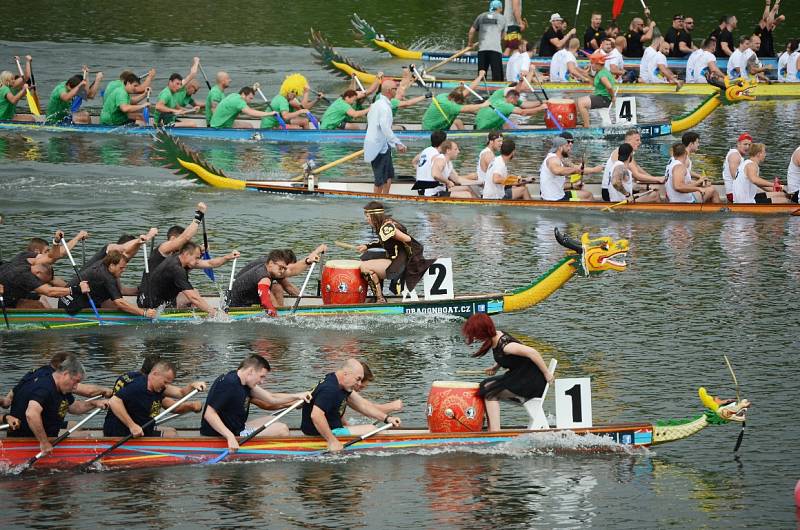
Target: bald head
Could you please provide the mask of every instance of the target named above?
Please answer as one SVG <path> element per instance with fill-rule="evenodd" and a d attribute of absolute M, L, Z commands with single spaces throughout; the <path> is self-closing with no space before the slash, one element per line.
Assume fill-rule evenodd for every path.
<path fill-rule="evenodd" d="M 216 75 L 216 83 L 222 87 L 226 88 L 231 84 L 231 79 L 228 73 L 224 71 L 219 71 Z"/>
<path fill-rule="evenodd" d="M 381 84 L 381 93 L 389 98 L 393 97 L 394 93 L 397 88 L 397 84 L 394 80 L 386 79 Z"/>
<path fill-rule="evenodd" d="M 361 364 L 358 360 L 351 358 L 344 362 L 336 372 L 337 379 L 341 388 L 349 392 L 357 389 L 364 376 L 363 366 Z"/>

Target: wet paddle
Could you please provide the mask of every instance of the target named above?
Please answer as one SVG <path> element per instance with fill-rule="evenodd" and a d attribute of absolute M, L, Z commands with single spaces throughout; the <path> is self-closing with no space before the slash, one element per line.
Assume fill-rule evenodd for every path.
<path fill-rule="evenodd" d="M 199 63 L 198 62 L 198 66 L 207 86 L 208 90 L 211 90 L 211 85 L 209 79 L 206 74 L 201 64 Z"/>
<path fill-rule="evenodd" d="M 349 154 L 333 162 L 326 164 L 315 169 L 310 172 L 310 174 L 316 175 L 326 170 L 334 167 L 342 163 L 346 162 L 363 155 L 364 151 L 365 150 L 361 149 L 357 151 Z M 293 182 L 301 181 L 307 177 L 307 174 L 304 174 L 293 177 L 290 180 Z"/>
<path fill-rule="evenodd" d="M 232 288 L 235 278 L 235 273 L 238 257 L 233 259 L 232 267 L 229 280 L 228 288 L 224 295 L 223 299 L 224 303 L 224 311 L 227 312 L 230 303 L 230 299 Z"/>
<path fill-rule="evenodd" d="M 54 440 L 50 445 L 54 448 L 61 442 L 68 437 L 74 432 L 79 429 L 96 415 L 104 409 L 98 408 L 90 413 L 84 418 L 67 431 L 63 433 Z M 35 463 L 46 455 L 41 451 L 26 462 L 19 470 L 19 472 L 24 471 L 34 465 Z M 102 396 L 96 396 L 85 401 L 92 401 Z"/>
<path fill-rule="evenodd" d="M 37 117 L 41 116 L 40 110 L 33 93 L 33 79 L 31 74 L 31 82 L 26 92 L 26 99 L 30 110 L 33 115 Z M 15 57 L 16 63 L 17 64 L 20 76 L 24 79 L 24 73 L 22 68 L 18 57 Z"/>
<path fill-rule="evenodd" d="M 62 237 L 61 242 L 75 273 L 79 283 L 83 280 L 69 248 L 65 239 Z M 93 299 L 92 298 L 90 293 L 85 293 L 85 294 L 96 317 L 99 325 L 103 325 L 103 322 L 100 316 L 99 312 Z"/>
<path fill-rule="evenodd" d="M 254 83 L 253 87 L 267 105 L 267 108 L 274 112 L 275 112 L 275 117 L 278 122 L 281 129 L 288 129 L 285 121 L 281 114 L 273 109 L 269 101 L 261 90 L 259 83 Z"/>
<path fill-rule="evenodd" d="M 162 420 L 178 407 L 199 392 L 199 390 L 195 389 L 179 400 L 177 401 L 171 406 L 141 426 L 143 431 Z M 101 459 L 134 437 L 133 433 L 122 438 L 107 449 L 86 463 L 79 466 L 81 471 L 87 471 L 90 466 Z"/>
<path fill-rule="evenodd" d="M 386 424 L 360 436 L 359 437 L 344 444 L 342 448 L 342 451 L 375 435 L 379 433 L 392 427 L 394 425 L 391 423 L 386 423 Z M 318 454 L 329 454 L 332 452 L 329 450 L 323 450 L 318 452 Z"/>
<path fill-rule="evenodd" d="M 203 260 L 210 260 L 211 258 L 209 251 L 209 246 L 207 233 L 205 221 L 205 217 L 203 217 L 202 222 L 202 230 L 203 236 L 204 248 L 203 252 L 201 256 Z M 212 268 L 205 268 L 204 271 L 211 281 L 216 283 L 215 275 Z"/>
<path fill-rule="evenodd" d="M 738 382 L 735 373 L 729 360 L 727 355 L 723 355 L 725 361 L 734 381 L 737 399 L 737 402 L 740 402 L 740 395 Z M 742 443 L 746 425 L 746 421 L 742 421 L 742 428 L 738 436 L 733 452 L 737 453 Z"/>
<path fill-rule="evenodd" d="M 2 311 L 5 323 L 7 329 L 10 329 L 10 326 L 7 311 L 6 305 L 4 299 L 4 298 L 1 293 L 0 296 L 0 308 L 2 308 Z"/>
<path fill-rule="evenodd" d="M 250 440 L 255 437 L 281 418 L 304 403 L 304 400 L 299 400 L 279 414 L 273 417 L 241 440 L 239 444 L 240 447 Z M 223 460 L 231 453 L 231 449 L 225 449 L 220 455 L 206 462 L 206 464 L 213 465 Z"/>
<path fill-rule="evenodd" d="M 555 123 L 559 131 L 563 132 L 564 129 L 560 122 L 553 114 L 549 108 L 549 99 L 542 86 L 541 90 L 545 98 L 545 109 L 547 114 L 550 118 L 553 123 Z M 531 92 L 541 101 L 535 91 L 529 80 L 523 76 L 523 79 Z"/>
<path fill-rule="evenodd" d="M 146 106 L 142 109 L 142 113 L 145 126 L 149 126 L 150 122 L 150 113 L 149 109 L 150 105 L 150 96 L 151 92 L 150 87 L 147 87 L 146 92 Z"/>
<path fill-rule="evenodd" d="M 436 64 L 429 69 L 428 69 L 426 73 L 429 73 L 447 64 L 460 57 L 475 47 L 478 43 L 470 45 L 455 53 L 443 61 Z"/>
<path fill-rule="evenodd" d="M 296 298 L 294 303 L 290 314 L 294 314 L 299 306 L 300 302 L 302 298 L 306 287 L 313 272 L 316 265 L 316 261 L 313 261 L 310 266 L 309 270 L 302 285 L 297 297 Z"/>
<path fill-rule="evenodd" d="M 496 114 L 502 118 L 505 123 L 509 125 L 510 128 L 515 129 L 519 128 L 519 126 L 511 120 L 500 111 L 492 104 L 490 102 L 489 106 L 493 109 Z M 470 87 L 462 83 L 462 87 L 463 86 L 474 96 L 478 98 L 482 102 L 486 100 L 476 92 Z"/>
<path fill-rule="evenodd" d="M 85 93 L 85 88 L 82 88 L 78 93 L 73 100 L 70 108 L 70 112 L 73 113 L 78 112 L 83 102 Z M 83 72 L 83 82 L 87 79 L 88 70 L 84 69 Z"/>

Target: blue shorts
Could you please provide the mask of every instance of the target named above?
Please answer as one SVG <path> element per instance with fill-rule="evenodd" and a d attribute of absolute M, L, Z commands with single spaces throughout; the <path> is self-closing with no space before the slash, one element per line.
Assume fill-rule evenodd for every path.
<path fill-rule="evenodd" d="M 375 186 L 382 186 L 389 180 L 395 177 L 394 169 L 392 160 L 391 149 L 387 149 L 387 151 L 378 155 L 371 163 L 374 176 L 374 182 Z"/>
<path fill-rule="evenodd" d="M 348 428 L 344 427 L 342 427 L 338 428 L 332 429 L 332 434 L 335 436 L 350 436 L 351 434 Z"/>

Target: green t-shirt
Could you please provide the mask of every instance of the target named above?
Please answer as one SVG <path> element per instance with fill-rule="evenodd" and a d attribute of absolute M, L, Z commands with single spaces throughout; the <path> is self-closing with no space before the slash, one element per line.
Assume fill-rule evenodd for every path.
<path fill-rule="evenodd" d="M 320 129 L 326 130 L 339 129 L 342 125 L 344 123 L 351 121 L 351 117 L 346 113 L 353 108 L 342 98 L 337 98 L 326 110 L 322 117 Z"/>
<path fill-rule="evenodd" d="M 210 126 L 211 121 L 213 112 L 213 102 L 216 102 L 218 104 L 226 97 L 222 89 L 220 89 L 218 85 L 214 85 L 211 89 L 208 94 L 206 100 L 205 110 L 205 114 L 207 126 Z"/>
<path fill-rule="evenodd" d="M 498 114 L 495 110 L 490 107 L 484 107 L 476 114 L 475 127 L 478 130 L 498 130 L 502 129 L 505 122 Z M 515 106 L 504 99 L 493 103 L 495 108 L 506 117 L 510 116 L 515 111 Z"/>
<path fill-rule="evenodd" d="M 613 76 L 609 70 L 605 68 L 601 68 L 595 75 L 594 82 L 594 94 L 605 97 L 611 99 L 611 95 L 605 85 L 600 81 L 604 78 L 608 79 L 610 83 L 612 88 L 615 86 L 615 81 Z"/>
<path fill-rule="evenodd" d="M 121 80 L 117 79 L 118 80 L 111 81 L 107 86 L 104 92 L 103 96 L 104 100 L 110 96 L 113 92 L 119 89 L 124 89 L 124 85 Z"/>
<path fill-rule="evenodd" d="M 194 103 L 192 99 L 188 94 L 185 86 L 173 93 L 167 86 L 160 92 L 157 101 L 161 102 L 166 106 L 170 108 L 177 109 L 191 105 Z M 170 124 L 175 122 L 177 118 L 173 113 L 166 113 L 162 116 L 158 111 L 153 111 L 153 122 L 156 124 Z"/>
<path fill-rule="evenodd" d="M 12 120 L 16 113 L 16 105 L 9 102 L 7 98 L 8 94 L 15 95 L 14 90 L 13 92 L 9 86 L 2 86 L 0 89 L 0 120 Z"/>
<path fill-rule="evenodd" d="M 47 123 L 58 123 L 71 116 L 71 111 L 72 99 L 65 101 L 61 99 L 61 95 L 66 93 L 69 91 L 66 86 L 66 82 L 61 82 L 55 87 L 51 93 L 46 112 L 46 119 Z"/>
<path fill-rule="evenodd" d="M 282 95 L 278 94 L 271 100 L 270 105 L 272 110 L 279 113 L 293 111 L 286 97 Z M 261 128 L 266 129 L 272 129 L 280 126 L 279 122 L 275 116 L 268 116 L 262 118 L 260 125 Z"/>
<path fill-rule="evenodd" d="M 439 107 L 432 101 L 422 118 L 422 128 L 425 130 L 449 130 L 453 122 L 461 111 L 462 106 L 449 99 L 447 94 L 440 94 L 435 97 L 435 101 L 439 103 Z"/>
<path fill-rule="evenodd" d="M 216 128 L 228 128 L 232 127 L 234 122 L 242 110 L 248 105 L 239 93 L 232 93 L 223 98 L 216 107 L 210 122 L 210 126 Z"/>
<path fill-rule="evenodd" d="M 496 104 L 497 102 L 505 100 L 505 98 L 504 89 L 498 89 L 494 91 L 493 91 L 490 97 L 489 98 L 490 103 L 492 104 Z"/>
<path fill-rule="evenodd" d="M 130 95 L 123 89 L 114 90 L 111 94 L 106 93 L 100 117 L 100 123 L 104 125 L 123 125 L 129 122 L 127 114 L 120 109 L 120 105 L 125 105 L 130 104 Z"/>
<path fill-rule="evenodd" d="M 393 117 L 395 116 L 399 108 L 400 104 L 400 100 L 396 98 L 392 98 L 390 101 L 390 105 Z"/>

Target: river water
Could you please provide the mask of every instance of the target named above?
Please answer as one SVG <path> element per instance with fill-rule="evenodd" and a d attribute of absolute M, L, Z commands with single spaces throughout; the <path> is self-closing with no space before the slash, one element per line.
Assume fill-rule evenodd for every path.
<path fill-rule="evenodd" d="M 426 247 L 427 255 L 454 258 L 456 293 L 510 289 L 542 273 L 564 253 L 551 236 L 556 226 L 577 237 L 582 232 L 631 240 L 628 271 L 572 280 L 551 299 L 526 312 L 497 317 L 499 326 L 559 362 L 558 377 L 592 377 L 594 422 L 621 422 L 690 417 L 701 410 L 696 388 L 706 386 L 712 394 L 731 398 L 735 391 L 722 356 L 726 353 L 734 364 L 743 395 L 753 402 L 739 459 L 732 452 L 739 425 L 711 427 L 688 440 L 633 453 L 542 437 L 504 447 L 463 452 L 418 452 L 90 474 L 56 473 L 26 477 L 0 477 L 0 501 L 8 525 L 63 528 L 121 524 L 167 528 L 263 526 L 270 528 L 422 528 L 731 527 L 789 528 L 797 524 L 791 489 L 800 477 L 794 393 L 799 375 L 796 302 L 800 293 L 800 218 L 768 218 L 550 212 L 397 204 L 391 211 Z M 57 227 L 70 232 L 90 230 L 87 254 L 123 233 L 187 223 L 198 200 L 210 204 L 207 220 L 214 253 L 238 247 L 247 259 L 286 245 L 304 253 L 320 242 L 366 240 L 360 201 L 277 198 L 197 187 L 158 167 L 147 139 L 4 133 L 0 134 L 0 248 L 7 257 L 33 236 L 47 237 Z M 458 321 L 419 317 L 412 319 L 352 318 L 333 320 L 215 323 L 0 334 L 0 391 L 5 392 L 26 371 L 62 350 L 79 353 L 89 370 L 89 381 L 109 385 L 117 374 L 136 368 L 145 353 L 159 353 L 179 363 L 179 382 L 200 378 L 210 381 L 252 351 L 267 355 L 274 367 L 267 388 L 294 391 L 306 390 L 345 359 L 355 356 L 369 363 L 378 378 L 366 394 L 376 401 L 403 398 L 405 425 L 423 425 L 426 394 L 433 380 L 459 379 L 455 371 L 489 366 L 490 359 L 474 359 L 460 337 Z M 201 15 L 203 25 L 180 23 L 194 13 L 163 6 L 161 20 L 89 2 L 81 10 L 22 10 L 15 24 L 0 35 L 0 55 L 33 54 L 39 86 L 50 87 L 84 62 L 114 78 L 122 68 L 159 67 L 159 88 L 171 71 L 185 72 L 193 55 L 200 55 L 208 72 L 223 67 L 234 77 L 234 87 L 259 80 L 273 92 L 285 72 L 301 71 L 315 87 L 336 94 L 344 85 L 315 65 L 303 45 L 308 25 L 322 29 L 344 51 L 372 69 L 396 69 L 400 64 L 353 44 L 346 30 L 351 2 L 285 5 L 280 25 L 266 10 L 251 18 L 238 3 L 222 2 Z M 789 154 L 797 144 L 797 102 L 769 101 L 721 109 L 702 125 L 703 149 L 695 163 L 717 178 L 726 149 L 742 129 L 768 144 L 767 174 L 784 176 Z M 201 154 L 233 175 L 283 177 L 295 173 L 308 156 L 328 162 L 352 150 L 351 146 L 260 145 L 189 141 Z M 410 42 L 432 33 L 397 6 L 358 5 L 365 18 Z M 700 98 L 639 98 L 640 120 L 661 120 L 696 106 Z M 472 14 L 451 6 L 437 14 L 455 22 L 430 41 L 455 49 Z M 644 146 L 639 160 L 655 174 L 665 165 L 670 137 Z M 545 151 L 540 139 L 524 143 L 515 161 L 521 172 L 536 171 Z M 357 161 L 326 173 L 326 179 L 368 178 L 369 170 Z M 594 140 L 577 145 L 594 164 L 604 161 L 613 145 Z M 523 423 L 522 410 L 506 404 L 502 410 L 505 424 Z M 480 145 L 463 145 L 463 164 L 471 168 Z M 208 293 L 213 287 L 201 273 L 193 273 L 193 282 Z M 140 258 L 125 273 L 131 282 L 142 272 Z M 177 420 L 177 426 L 197 426 L 197 417 Z M 428 7 L 414 2 L 410 8 L 418 18 Z M 708 27 L 718 13 L 707 13 L 699 20 Z M 555 8 L 544 3 L 528 19 Z M 330 258 L 348 258 L 346 251 L 331 250 Z M 403 119 L 417 119 L 422 111 L 411 109 Z M 397 163 L 408 174 L 409 155 Z M 59 262 L 58 273 L 68 275 L 68 266 Z"/>

